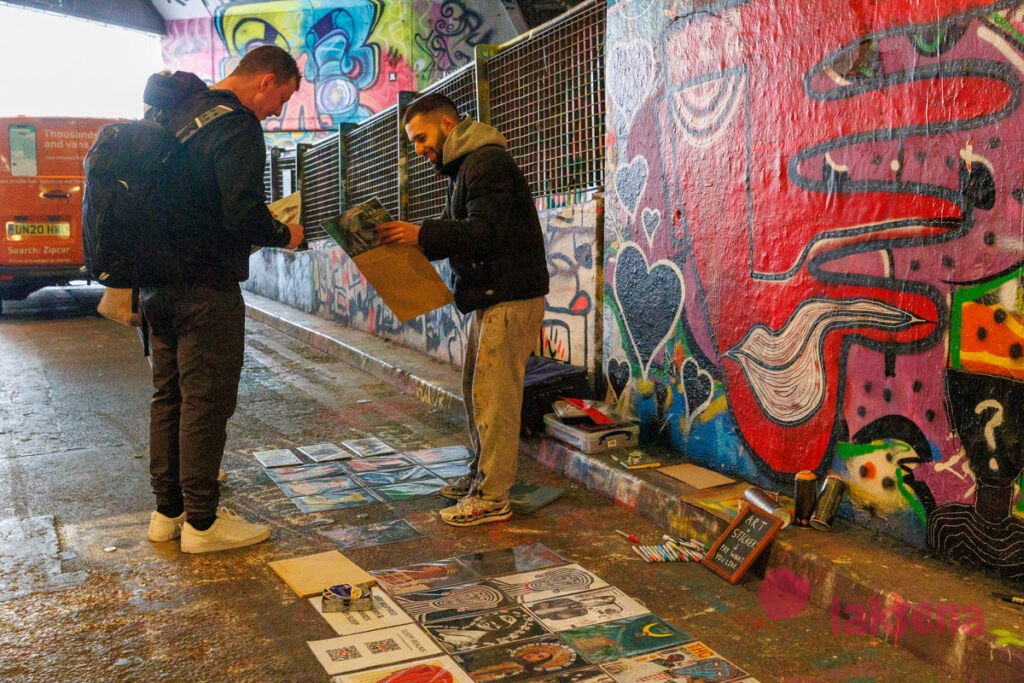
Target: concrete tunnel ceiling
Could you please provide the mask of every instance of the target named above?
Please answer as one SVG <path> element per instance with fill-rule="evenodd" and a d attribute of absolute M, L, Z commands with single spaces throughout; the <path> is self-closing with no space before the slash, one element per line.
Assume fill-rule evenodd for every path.
<path fill-rule="evenodd" d="M 119 0 L 113 3 L 106 0 L 0 0 L 0 4 L 22 7 L 165 36 L 167 21 L 213 16 L 219 8 L 246 0 Z M 517 4 L 527 25 L 531 28 L 552 19 L 580 2 L 580 0 L 517 0 Z"/>

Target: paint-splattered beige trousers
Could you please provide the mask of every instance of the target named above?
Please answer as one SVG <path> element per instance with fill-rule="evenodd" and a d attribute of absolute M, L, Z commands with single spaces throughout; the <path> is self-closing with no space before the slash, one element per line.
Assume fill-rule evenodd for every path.
<path fill-rule="evenodd" d="M 519 436 L 525 365 L 530 354 L 537 346 L 545 310 L 544 297 L 501 303 L 472 313 L 465 352 L 462 382 L 470 445 L 478 455 L 469 471 L 476 479 L 471 491 L 485 500 L 502 503 L 508 500 L 509 491 L 515 480 L 519 450 Z"/>

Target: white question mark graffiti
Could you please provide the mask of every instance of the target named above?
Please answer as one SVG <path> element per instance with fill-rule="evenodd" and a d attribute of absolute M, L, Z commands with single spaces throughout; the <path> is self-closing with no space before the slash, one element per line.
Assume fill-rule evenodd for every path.
<path fill-rule="evenodd" d="M 984 431 L 987 444 L 991 452 L 995 452 L 997 448 L 995 436 L 995 429 L 1003 424 L 1003 416 L 1004 408 L 999 402 L 993 399 L 988 399 L 977 404 L 975 408 L 975 413 L 980 415 L 989 408 L 993 408 L 994 412 L 985 425 Z M 998 463 L 993 457 L 989 463 L 990 470 L 999 471 Z"/>

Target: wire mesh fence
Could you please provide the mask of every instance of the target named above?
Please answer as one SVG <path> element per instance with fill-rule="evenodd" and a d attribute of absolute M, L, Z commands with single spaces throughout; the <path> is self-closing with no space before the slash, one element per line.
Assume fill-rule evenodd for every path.
<path fill-rule="evenodd" d="M 441 213 L 445 205 L 447 181 L 439 175 L 433 164 L 425 158 L 417 156 L 411 143 L 407 143 L 408 156 L 407 179 L 407 195 L 406 220 L 417 222 L 427 218 L 437 218 Z M 441 93 L 454 102 L 461 115 L 476 118 L 478 113 L 475 71 L 475 64 L 469 64 L 446 78 L 436 82 L 424 90 L 421 94 Z"/>
<path fill-rule="evenodd" d="M 481 110 L 489 111 L 490 123 L 506 136 L 509 151 L 526 176 L 535 197 L 547 197 L 598 189 L 604 185 L 604 136 L 605 100 L 604 48 L 606 25 L 606 0 L 588 0 L 556 19 L 495 50 L 480 69 L 475 62 L 426 88 L 421 94 L 441 92 L 454 101 L 461 115 L 478 118 Z M 376 197 L 393 216 L 416 222 L 440 215 L 444 207 L 447 185 L 428 160 L 417 156 L 399 128 L 399 109 L 396 105 L 336 136 L 315 145 L 303 155 L 304 220 L 309 224 L 330 217 L 332 213 Z M 280 175 L 295 166 L 295 158 L 282 155 L 273 162 L 273 198 L 280 198 Z M 405 174 L 399 174 L 401 151 L 406 158 Z M 328 167 L 338 167 L 338 179 L 330 177 Z M 332 158 L 332 146 L 339 152 L 336 165 Z M 478 80 L 482 71 L 486 89 Z"/>
<path fill-rule="evenodd" d="M 345 206 L 351 206 L 376 197 L 395 218 L 399 216 L 398 149 L 398 119 L 397 106 L 390 108 L 343 134 L 346 153 L 345 159 L 344 192 Z"/>
<path fill-rule="evenodd" d="M 273 169 L 274 155 L 280 151 L 276 149 L 272 149 L 267 152 L 263 178 L 264 186 L 265 201 L 269 203 L 277 199 L 274 195 L 274 176 Z"/>
<path fill-rule="evenodd" d="M 507 137 L 509 150 L 527 177 L 535 196 L 544 196 L 598 188 L 603 184 L 604 166 L 605 77 L 604 72 L 605 2 L 592 2 L 499 51 L 486 63 L 491 123 Z"/>
<path fill-rule="evenodd" d="M 272 157 L 273 190 L 272 195 L 274 200 L 285 197 L 298 189 L 297 176 L 298 167 L 297 162 L 297 150 L 282 150 L 276 157 Z"/>
<path fill-rule="evenodd" d="M 302 219 L 305 230 L 306 241 L 310 241 L 327 237 L 327 233 L 322 226 L 323 221 L 338 215 L 341 205 L 340 164 L 340 147 L 339 134 L 336 133 L 307 148 L 302 155 Z"/>

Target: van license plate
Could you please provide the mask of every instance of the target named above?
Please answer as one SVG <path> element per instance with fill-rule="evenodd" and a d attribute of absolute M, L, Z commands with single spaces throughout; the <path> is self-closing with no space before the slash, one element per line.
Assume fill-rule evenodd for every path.
<path fill-rule="evenodd" d="M 46 223 L 18 222 L 6 222 L 6 229 L 7 239 L 13 241 L 38 238 L 47 238 L 70 239 L 70 223 L 66 222 Z"/>

